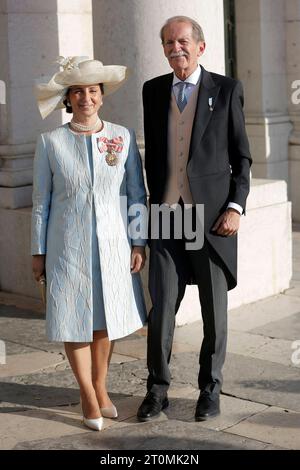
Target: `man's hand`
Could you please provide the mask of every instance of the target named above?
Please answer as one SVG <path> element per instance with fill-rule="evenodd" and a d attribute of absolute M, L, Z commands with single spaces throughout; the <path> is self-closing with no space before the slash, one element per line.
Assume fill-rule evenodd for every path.
<path fill-rule="evenodd" d="M 145 264 L 146 258 L 145 247 L 141 246 L 135 246 L 132 248 L 131 257 L 131 273 L 136 273 L 142 270 Z"/>
<path fill-rule="evenodd" d="M 42 276 L 45 276 L 45 255 L 33 255 L 32 260 L 32 269 L 35 280 L 38 282 Z"/>
<path fill-rule="evenodd" d="M 226 236 L 230 236 L 234 235 L 238 232 L 240 221 L 240 216 L 239 212 L 232 208 L 228 208 L 217 220 L 215 224 L 212 229 L 212 231 L 214 231 L 219 235 Z"/>

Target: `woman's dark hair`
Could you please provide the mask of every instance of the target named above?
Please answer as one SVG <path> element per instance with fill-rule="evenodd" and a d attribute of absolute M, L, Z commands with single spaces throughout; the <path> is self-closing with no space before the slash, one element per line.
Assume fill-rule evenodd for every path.
<path fill-rule="evenodd" d="M 68 103 L 68 100 L 70 88 L 68 88 L 67 93 L 66 91 L 65 97 L 63 101 L 64 106 L 65 104 L 66 112 L 69 113 L 73 113 L 72 106 L 70 106 L 66 103 Z M 104 95 L 104 87 L 103 83 L 99 83 L 99 85 L 102 95 Z"/>

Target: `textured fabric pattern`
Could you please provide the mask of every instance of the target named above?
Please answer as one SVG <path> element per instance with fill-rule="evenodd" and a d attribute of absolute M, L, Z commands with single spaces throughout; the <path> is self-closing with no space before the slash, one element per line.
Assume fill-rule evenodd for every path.
<path fill-rule="evenodd" d="M 146 319 L 146 310 L 139 274 L 130 274 L 131 241 L 127 234 L 128 220 L 126 202 L 121 196 L 127 196 L 127 206 L 136 203 L 146 204 L 146 195 L 143 180 L 141 162 L 134 135 L 125 128 L 105 121 L 103 131 L 92 135 L 92 145 L 94 176 L 93 182 L 89 168 L 87 146 L 85 136 L 72 133 L 67 124 L 52 131 L 41 135 L 38 140 L 34 164 L 34 181 L 32 223 L 32 254 L 46 254 L 47 300 L 46 331 L 50 341 L 69 341 L 88 342 L 93 340 L 92 256 L 92 222 L 93 202 L 95 208 L 97 237 L 101 269 L 104 305 L 108 336 L 110 340 L 126 336 L 142 326 Z M 123 137 L 124 145 L 117 166 L 108 166 L 104 156 L 98 152 L 96 140 L 100 136 L 105 136 L 109 139 L 119 136 Z M 145 240 L 134 241 L 135 245 L 145 245 Z"/>

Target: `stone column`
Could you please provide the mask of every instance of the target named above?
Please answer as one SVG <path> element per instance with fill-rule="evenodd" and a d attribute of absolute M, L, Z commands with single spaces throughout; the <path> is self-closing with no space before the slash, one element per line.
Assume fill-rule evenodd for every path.
<path fill-rule="evenodd" d="M 0 0 L 0 173 L 0 290 L 12 292 L 39 298 L 39 293 L 33 279 L 31 271 L 30 242 L 31 200 L 32 188 L 32 168 L 36 137 L 40 132 L 53 129 L 65 120 L 65 112 L 56 111 L 43 121 L 38 111 L 33 93 L 33 80 L 43 75 L 50 75 L 59 69 L 54 62 L 58 56 L 79 55 L 93 56 L 92 23 L 92 7 L 91 0 L 49 0 L 45 1 L 31 0 Z"/>
<path fill-rule="evenodd" d="M 207 49 L 200 62 L 208 69 L 223 74 L 225 70 L 224 49 L 224 33 L 223 0 L 215 0 L 211 3 L 204 0 L 190 0 L 184 3 L 184 9 L 182 0 L 163 1 L 159 0 L 93 0 L 93 21 L 95 58 L 99 59 L 105 64 L 116 64 L 127 65 L 131 71 L 131 76 L 126 84 L 115 94 L 105 100 L 103 110 L 103 118 L 135 129 L 139 140 L 143 138 L 142 87 L 144 81 L 156 76 L 167 73 L 171 71 L 167 60 L 164 56 L 159 35 L 160 28 L 168 17 L 179 15 L 185 15 L 193 18 L 200 23 L 203 29 L 207 44 Z"/>
<path fill-rule="evenodd" d="M 245 92 L 245 112 L 248 132 L 253 158 L 252 175 L 261 178 L 283 179 L 288 181 L 288 142 L 291 129 L 290 119 L 287 107 L 288 103 L 286 74 L 285 21 L 285 0 L 279 0 L 236 0 L 237 60 L 238 78 L 243 81 Z"/>
<path fill-rule="evenodd" d="M 170 0 L 166 1 L 158 0 L 93 0 L 93 22 L 95 58 L 99 59 L 105 64 L 119 64 L 128 66 L 132 72 L 128 81 L 118 92 L 104 100 L 104 105 L 101 111 L 102 117 L 107 120 L 135 129 L 139 147 L 143 157 L 143 129 L 142 86 L 145 81 L 157 76 L 171 72 L 168 62 L 164 55 L 159 34 L 161 27 L 169 17 L 177 15 L 185 15 L 193 18 L 202 26 L 207 45 L 206 53 L 201 57 L 201 64 L 209 70 L 224 74 L 225 70 L 223 0 L 215 0 L 211 2 L 204 0 L 190 0 L 186 2 L 179 0 Z M 142 273 L 142 279 L 146 296 L 146 300 L 149 308 L 151 304 L 147 287 L 148 283 L 146 266 Z M 187 291 L 194 298 L 198 298 L 198 294 L 193 293 L 188 286 Z"/>
<path fill-rule="evenodd" d="M 5 104 L 0 104 L 0 207 L 14 209 L 31 205 L 32 181 L 32 167 L 36 136 L 42 131 L 50 129 L 62 123 L 62 112 L 56 112 L 44 121 L 40 117 L 33 94 L 33 82 L 35 78 L 53 73 L 57 70 L 57 65 L 52 64 L 59 55 L 93 55 L 92 36 L 91 0 L 48 0 L 44 2 L 33 0 L 25 0 L 21 2 L 16 0 L 0 1 L 0 61 L 1 65 L 0 76 L 6 96 Z"/>
<path fill-rule="evenodd" d="M 299 90 L 300 84 L 300 0 L 289 0 L 286 4 L 286 42 L 288 94 L 289 114 L 293 125 L 293 129 L 289 141 L 289 148 L 290 180 L 289 191 L 292 204 L 293 219 L 300 223 L 300 194 L 299 190 L 300 172 L 300 107 L 299 98 L 300 94 Z M 298 80 L 297 86 L 298 91 L 291 86 Z"/>

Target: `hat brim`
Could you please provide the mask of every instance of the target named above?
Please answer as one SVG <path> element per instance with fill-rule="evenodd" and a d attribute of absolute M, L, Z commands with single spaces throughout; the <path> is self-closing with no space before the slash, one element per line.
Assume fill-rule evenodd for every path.
<path fill-rule="evenodd" d="M 127 79 L 129 75 L 128 67 L 115 65 L 109 66 L 103 66 L 101 62 L 97 61 L 84 61 L 87 63 L 98 62 L 97 66 L 92 66 L 83 68 L 76 68 L 56 73 L 52 78 L 46 78 L 42 79 L 44 83 L 40 83 L 41 80 L 36 80 L 34 89 L 39 109 L 43 119 L 49 115 L 54 109 L 61 109 L 65 107 L 63 103 L 66 93 L 71 86 L 78 85 L 84 85 L 84 86 L 102 83 L 104 88 L 104 95 L 106 96 L 113 93 L 119 89 Z"/>

